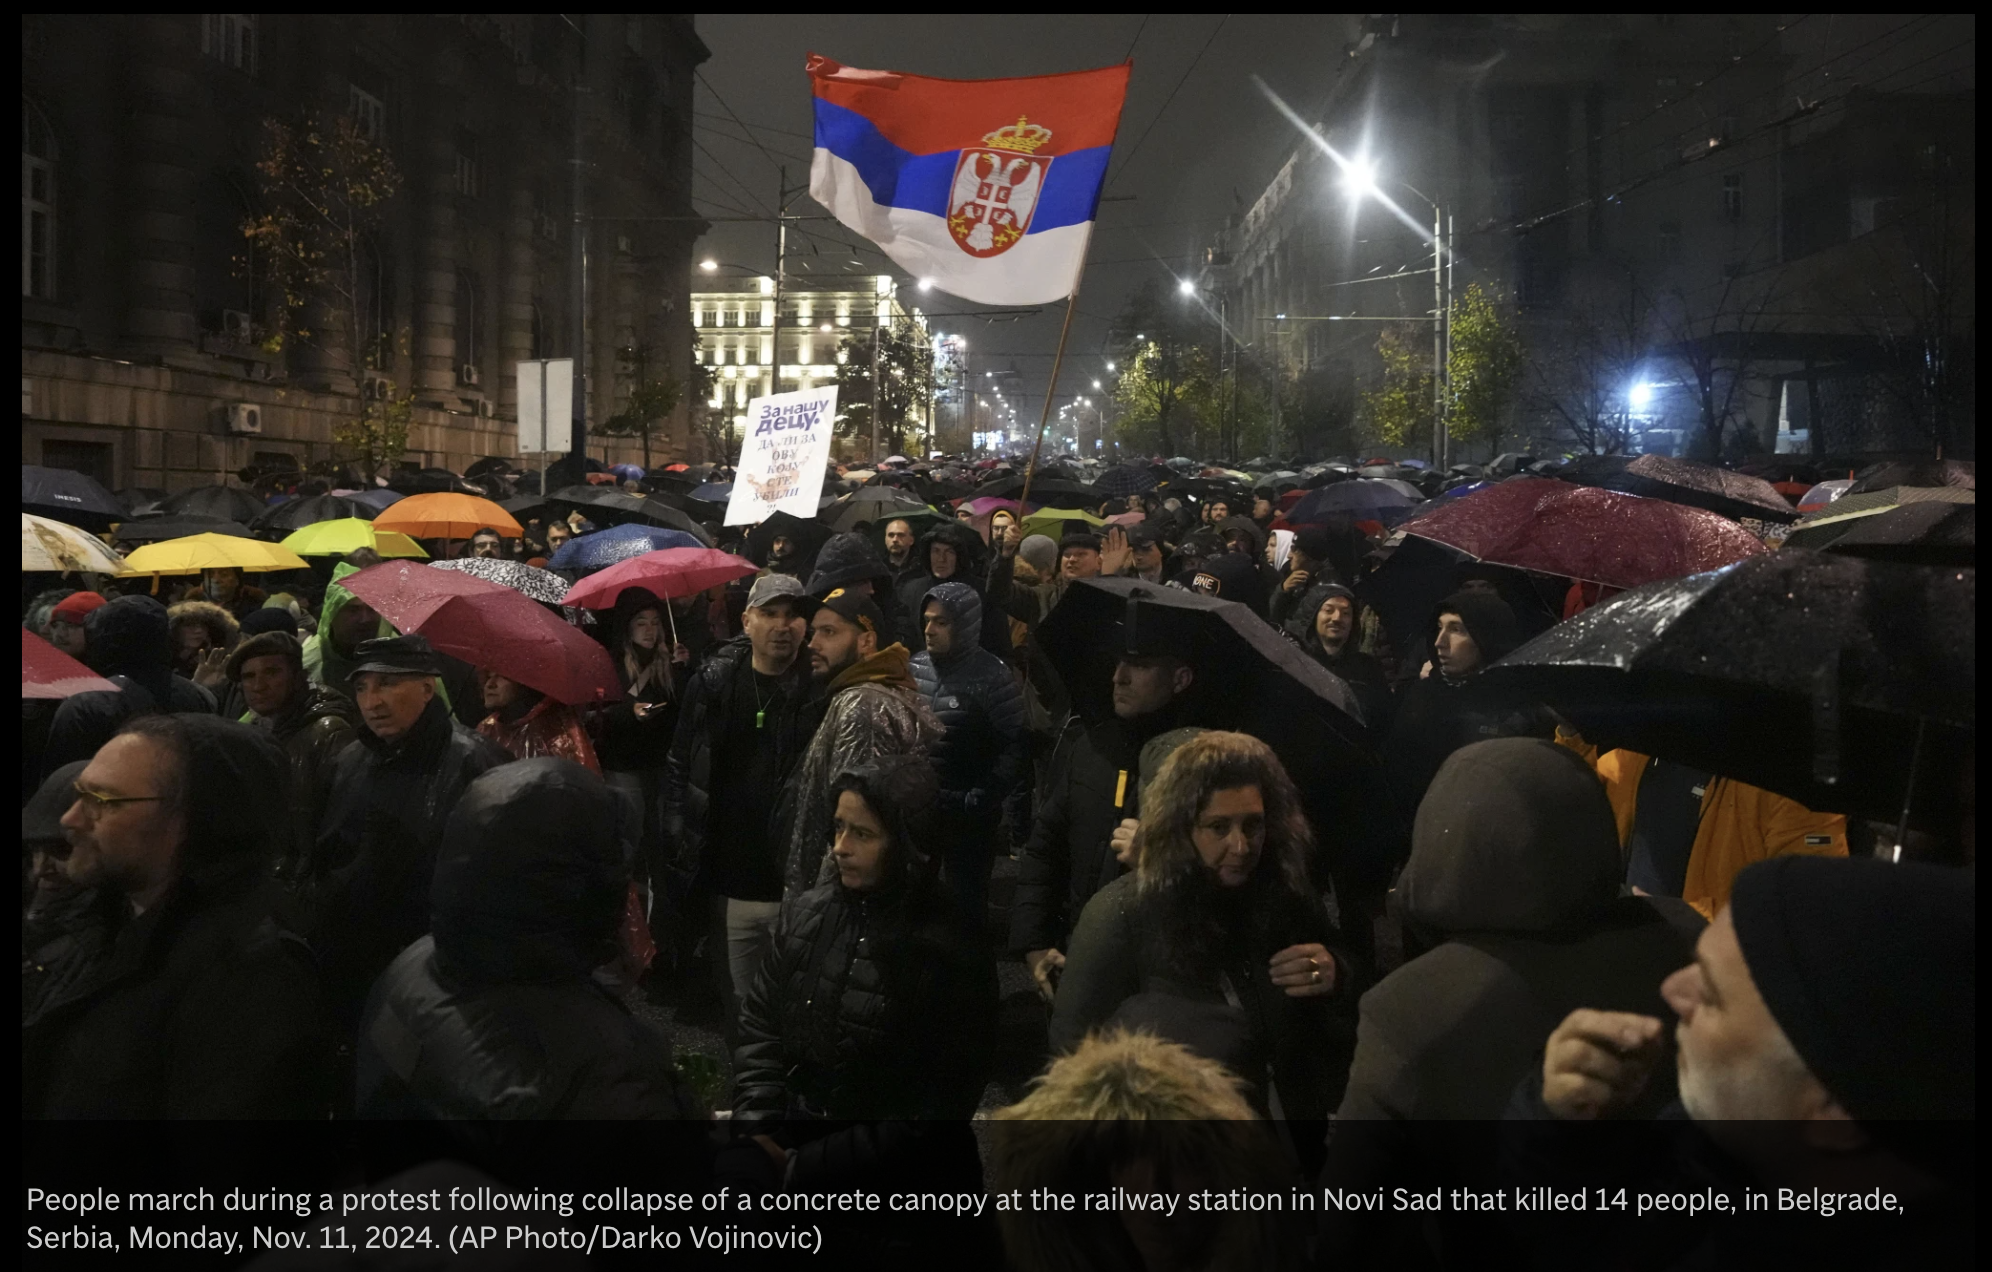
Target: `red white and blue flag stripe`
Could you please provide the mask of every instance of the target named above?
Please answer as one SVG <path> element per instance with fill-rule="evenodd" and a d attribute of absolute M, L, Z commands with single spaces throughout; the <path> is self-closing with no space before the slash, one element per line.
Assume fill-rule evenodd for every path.
<path fill-rule="evenodd" d="M 989 304 L 1037 304 L 1070 296 L 1079 281 L 1131 69 L 1129 65 L 1051 76 L 965 81 L 856 69 L 813 54 L 806 63 L 814 91 L 815 142 L 809 193 L 845 225 L 869 239 L 905 271 L 961 298 Z"/>

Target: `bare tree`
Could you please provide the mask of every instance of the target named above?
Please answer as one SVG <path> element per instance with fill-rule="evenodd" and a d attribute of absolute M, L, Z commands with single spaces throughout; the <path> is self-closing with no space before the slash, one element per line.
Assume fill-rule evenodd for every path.
<path fill-rule="evenodd" d="M 1631 440 L 1633 417 L 1629 391 L 1641 375 L 1650 337 L 1650 320 L 1643 294 L 1637 287 L 1629 285 L 1611 290 L 1608 299 L 1580 303 L 1567 317 L 1538 327 L 1532 339 L 1524 401 L 1552 426 L 1552 438 L 1596 455 L 1624 452 Z"/>
<path fill-rule="evenodd" d="M 1693 393 L 1697 409 L 1698 437 L 1690 449 L 1714 460 L 1724 454 L 1724 432 L 1741 412 L 1743 391 L 1758 358 L 1755 337 L 1779 329 L 1774 309 L 1782 271 L 1752 273 L 1739 269 L 1726 269 L 1719 284 L 1691 291 L 1676 285 L 1650 304 L 1666 343 L 1665 354 L 1679 368 L 1684 385 Z"/>

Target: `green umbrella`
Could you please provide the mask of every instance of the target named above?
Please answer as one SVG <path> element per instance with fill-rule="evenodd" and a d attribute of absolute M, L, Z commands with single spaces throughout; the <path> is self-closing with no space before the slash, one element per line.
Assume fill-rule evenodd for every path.
<path fill-rule="evenodd" d="M 405 558 L 424 559 L 429 555 L 410 537 L 400 532 L 376 530 L 372 522 L 359 518 L 342 518 L 312 524 L 298 529 L 281 541 L 283 547 L 300 556 L 343 556 L 362 547 L 372 549 L 384 558 Z"/>
<path fill-rule="evenodd" d="M 1051 508 L 1042 508 L 1026 517 L 1021 525 L 1025 536 L 1040 534 L 1058 541 L 1063 536 L 1067 523 L 1076 522 L 1095 527 L 1106 525 L 1101 518 L 1082 510 Z"/>

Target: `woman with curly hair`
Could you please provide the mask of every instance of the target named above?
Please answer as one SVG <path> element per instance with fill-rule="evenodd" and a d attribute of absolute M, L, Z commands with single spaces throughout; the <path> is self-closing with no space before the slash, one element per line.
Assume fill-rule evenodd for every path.
<path fill-rule="evenodd" d="M 1294 785 L 1268 746 L 1244 733 L 1207 732 L 1179 746 L 1142 792 L 1142 819 L 1133 836 L 1134 871 L 1102 889 L 1087 903 L 1072 938 L 1049 1029 L 1054 1051 L 1069 1051 L 1100 1026 L 1111 1024 L 1148 1029 L 1221 1062 L 1252 1084 L 1256 1102 L 1275 1117 L 1310 1121 L 1326 1118 L 1341 1096 L 1353 1037 L 1354 970 L 1320 898 L 1308 882 L 1305 864 L 1312 840 Z"/>

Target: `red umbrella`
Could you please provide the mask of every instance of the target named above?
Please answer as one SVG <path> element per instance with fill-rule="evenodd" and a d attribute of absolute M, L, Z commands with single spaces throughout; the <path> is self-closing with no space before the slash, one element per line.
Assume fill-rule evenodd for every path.
<path fill-rule="evenodd" d="M 433 569 L 419 563 L 395 561 L 364 569 L 342 579 L 340 583 L 401 632 L 422 634 L 439 650 L 533 688 L 559 702 L 573 704 L 618 700 L 624 695 L 607 650 L 540 604 L 513 590 L 462 573 Z"/>
<path fill-rule="evenodd" d="M 1625 588 L 1708 571 L 1767 551 L 1762 541 L 1719 514 L 1679 504 L 1543 478 L 1524 478 L 1502 482 L 1426 513 L 1404 527 L 1406 532 L 1452 546 L 1486 562 Z"/>
<path fill-rule="evenodd" d="M 22 698 L 58 699 L 85 692 L 118 690 L 118 685 L 92 671 L 85 665 L 25 628 L 21 628 L 22 671 Z"/>
<path fill-rule="evenodd" d="M 676 547 L 650 551 L 593 574 L 571 587 L 560 604 L 593 609 L 612 609 L 623 589 L 642 588 L 665 600 L 689 596 L 756 572 L 754 564 L 733 554 L 709 548 Z"/>

